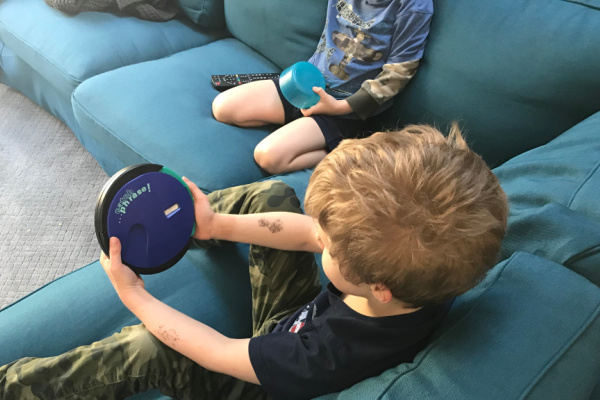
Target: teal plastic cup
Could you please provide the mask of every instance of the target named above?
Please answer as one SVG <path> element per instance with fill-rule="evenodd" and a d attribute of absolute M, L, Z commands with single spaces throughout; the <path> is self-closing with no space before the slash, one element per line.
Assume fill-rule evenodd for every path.
<path fill-rule="evenodd" d="M 279 83 L 283 96 L 294 106 L 301 109 L 306 109 L 318 103 L 320 97 L 313 91 L 313 87 L 318 87 L 325 88 L 325 80 L 320 70 L 311 63 L 303 61 L 293 64 L 282 72 L 280 76 Z"/>

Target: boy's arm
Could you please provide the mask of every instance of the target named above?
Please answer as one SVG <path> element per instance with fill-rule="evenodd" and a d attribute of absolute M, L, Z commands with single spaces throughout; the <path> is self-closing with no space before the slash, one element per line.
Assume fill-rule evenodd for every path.
<path fill-rule="evenodd" d="M 391 64 L 384 64 L 382 72 L 373 79 L 364 81 L 358 91 L 345 99 L 339 100 L 325 92 L 325 90 L 319 87 L 314 87 L 312 90 L 320 96 L 320 100 L 317 104 L 306 110 L 301 110 L 303 115 L 307 117 L 314 114 L 337 115 L 343 115 L 354 112 L 363 120 L 371 116 L 376 109 L 385 102 L 391 99 L 403 89 L 409 81 L 415 74 L 420 60 L 409 61 Z"/>
<path fill-rule="evenodd" d="M 346 100 L 351 108 L 357 115 L 363 119 L 369 118 L 378 107 L 398 94 L 403 89 L 416 73 L 420 60 L 414 60 L 410 61 L 390 64 L 384 64 L 383 70 L 378 76 L 373 79 L 363 82 L 360 89 L 355 93 L 347 98 Z"/>
<path fill-rule="evenodd" d="M 303 214 L 279 212 L 237 215 L 233 214 L 222 214 L 214 213 L 207 197 L 195 184 L 187 179 L 183 178 L 188 185 L 193 196 L 197 227 L 194 237 L 201 240 L 218 239 L 252 244 L 284 250 L 316 252 L 321 254 L 322 250 L 316 238 L 316 228 L 313 219 L 309 216 Z"/>
<path fill-rule="evenodd" d="M 150 332 L 166 345 L 209 370 L 222 373 L 250 382 L 259 384 L 258 380 L 250 361 L 248 348 L 250 339 L 233 339 L 226 337 L 208 326 L 181 313 L 156 299 L 145 290 L 142 279 L 121 262 L 121 246 L 119 240 L 111 237 L 110 244 L 110 260 L 105 254 L 101 254 L 101 263 L 123 304 L 136 315 Z"/>
<path fill-rule="evenodd" d="M 212 238 L 258 245 L 282 250 L 297 251 L 304 251 L 318 253 L 323 252 L 316 239 L 316 232 L 315 225 L 311 217 L 301 214 L 278 212 L 250 214 L 243 215 L 215 214 L 215 224 L 213 230 Z"/>

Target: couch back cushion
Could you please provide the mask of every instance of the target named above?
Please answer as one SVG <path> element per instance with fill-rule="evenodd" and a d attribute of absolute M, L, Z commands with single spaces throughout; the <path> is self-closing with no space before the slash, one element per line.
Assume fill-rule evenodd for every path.
<path fill-rule="evenodd" d="M 225 4 L 225 14 L 227 26 L 234 37 L 256 50 L 282 69 L 298 61 L 308 60 L 315 50 L 324 26 L 327 1 L 321 0 L 251 0 L 227 0 Z"/>
<path fill-rule="evenodd" d="M 451 120 L 458 120 L 466 130 L 468 142 L 494 167 L 516 155 L 547 142 L 600 109 L 600 75 L 597 67 L 600 63 L 600 0 L 571 1 L 555 0 L 477 0 L 434 0 L 434 16 L 422 64 L 414 79 L 399 97 L 393 109 L 386 116 L 386 122 L 393 126 L 419 122 L 429 122 L 445 128 Z"/>
<path fill-rule="evenodd" d="M 79 84 L 88 78 L 126 66 L 166 57 L 176 53 L 210 43 L 223 37 L 223 31 L 201 32 L 190 23 L 176 19 L 162 23 L 141 20 L 137 18 L 120 16 L 105 12 L 86 12 L 70 17 L 46 4 L 43 0 L 5 0 L 0 3 L 0 41 L 17 57 L 25 62 L 59 92 L 67 100 Z M 41 97 L 40 88 L 36 86 L 34 95 L 36 99 Z"/>
<path fill-rule="evenodd" d="M 224 0 L 178 0 L 179 5 L 184 13 L 189 19 L 200 27 L 206 29 L 220 29 L 225 27 L 224 8 Z"/>
<path fill-rule="evenodd" d="M 510 204 L 509 228 L 503 244 L 502 253 L 503 258 L 507 258 L 517 251 L 526 251 L 537 254 L 568 267 L 574 270 L 600 286 L 600 208 L 598 204 L 600 193 L 600 111 L 547 144 L 520 155 L 494 170 L 508 196 Z"/>

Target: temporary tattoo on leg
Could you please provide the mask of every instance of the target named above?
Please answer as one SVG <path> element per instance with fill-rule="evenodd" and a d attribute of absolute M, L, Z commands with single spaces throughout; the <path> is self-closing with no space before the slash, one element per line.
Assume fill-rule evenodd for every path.
<path fill-rule="evenodd" d="M 157 336 L 166 344 L 172 347 L 175 346 L 176 342 L 180 339 L 177 333 L 174 329 L 167 329 L 164 325 L 160 325 L 157 330 Z"/>
<path fill-rule="evenodd" d="M 271 222 L 266 218 L 260 218 L 258 221 L 259 226 L 262 227 L 267 227 L 272 233 L 276 233 L 282 230 L 283 229 L 283 225 L 281 219 L 276 219 L 275 221 Z"/>

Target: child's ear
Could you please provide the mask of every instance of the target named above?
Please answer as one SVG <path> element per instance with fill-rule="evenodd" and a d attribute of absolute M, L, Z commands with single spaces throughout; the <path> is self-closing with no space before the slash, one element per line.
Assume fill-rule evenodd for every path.
<path fill-rule="evenodd" d="M 391 290 L 385 285 L 383 284 L 372 284 L 371 287 L 372 292 L 375 298 L 379 301 L 384 304 L 386 304 L 392 301 L 393 297 Z"/>

